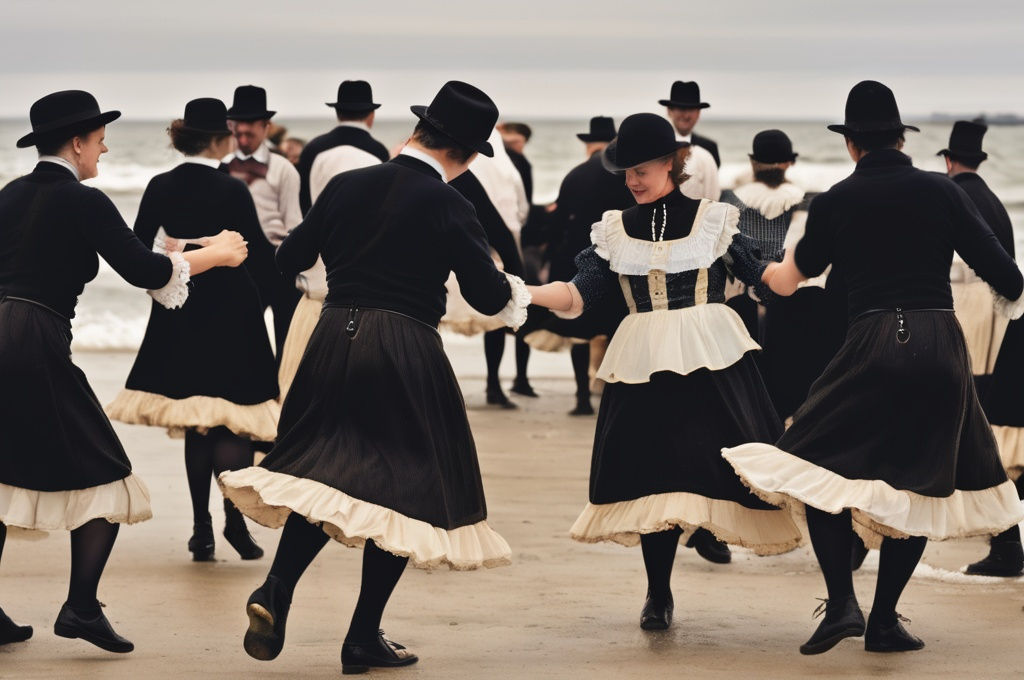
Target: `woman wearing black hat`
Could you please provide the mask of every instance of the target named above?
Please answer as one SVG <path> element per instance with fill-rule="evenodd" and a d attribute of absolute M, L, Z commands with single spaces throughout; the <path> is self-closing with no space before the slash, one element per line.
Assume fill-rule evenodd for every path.
<path fill-rule="evenodd" d="M 751 548 L 759 554 L 777 554 L 797 547 L 801 535 L 790 517 L 750 494 L 722 461 L 720 447 L 747 440 L 773 441 L 782 430 L 749 352 L 759 349 L 736 314 L 723 303 L 728 272 L 755 286 L 765 266 L 752 241 L 737 230 L 738 210 L 728 204 L 688 198 L 680 193 L 682 162 L 670 123 L 655 114 L 637 114 L 624 119 L 617 138 L 604 152 L 605 167 L 624 175 L 638 205 L 623 211 L 608 211 L 592 231 L 593 246 L 576 257 L 578 272 L 570 283 L 558 282 L 531 289 L 535 303 L 572 315 L 591 308 L 618 286 L 623 291 L 630 312 L 613 335 L 598 375 L 607 382 L 601 401 L 591 469 L 590 501 L 570 532 L 574 539 L 585 542 L 612 541 L 629 546 L 642 545 L 649 589 L 639 624 L 645 630 L 663 630 L 670 626 L 674 604 L 669 579 L 681 532 L 705 527 L 721 540 Z"/>
<path fill-rule="evenodd" d="M 187 547 L 195 561 L 213 561 L 215 544 L 209 502 L 212 474 L 247 467 L 253 463 L 253 441 L 274 441 L 279 414 L 276 367 L 263 316 L 261 293 L 255 282 L 274 281 L 273 248 L 263 235 L 253 201 L 245 183 L 217 169 L 230 148 L 231 139 L 224 104 L 216 99 L 196 99 L 187 104 L 184 118 L 174 121 L 168 130 L 172 146 L 187 157 L 181 165 L 151 179 L 140 204 L 134 231 L 146 246 L 155 243 L 161 228 L 174 239 L 193 240 L 227 226 L 241 233 L 253 251 L 244 268 L 211 271 L 192 280 L 192 297 L 177 316 L 154 304 L 144 339 L 124 389 L 106 409 L 111 418 L 124 422 L 160 426 L 185 437 L 185 462 L 195 526 Z M 264 553 L 250 536 L 241 513 L 225 499 L 225 537 L 243 559 L 257 559 Z"/>
<path fill-rule="evenodd" d="M 753 443 L 725 450 L 723 454 L 758 496 L 806 515 L 809 533 L 829 592 L 821 625 L 800 649 L 803 654 L 824 653 L 844 638 L 865 635 L 865 650 L 879 652 L 911 651 L 925 645 L 903 627 L 895 607 L 930 538 L 937 540 L 994 533 L 1018 523 L 1024 517 L 1017 494 L 1001 465 L 995 441 L 977 399 L 963 335 L 953 313 L 948 277 L 954 249 L 1004 297 L 997 305 L 1010 315 L 1021 316 L 1024 278 L 962 190 L 943 177 L 915 169 L 901 149 L 905 130 L 892 91 L 880 83 L 866 80 L 852 88 L 846 106 L 846 124 L 828 127 L 845 136 L 847 148 L 857 167 L 851 176 L 817 197 L 811 205 L 804 238 L 778 263 L 771 264 L 762 277 L 775 292 L 788 296 L 804 278 L 821 274 L 830 263 L 835 265 L 830 277 L 842 276 L 848 291 L 849 330 L 844 345 L 813 386 L 806 403 L 795 413 L 793 424 L 776 444 Z M 870 547 L 882 547 L 874 601 L 866 627 L 853 587 L 850 559 L 852 546 L 851 524 Z"/>
<path fill-rule="evenodd" d="M 446 183 L 466 170 L 477 153 L 494 153 L 487 139 L 499 115 L 492 101 L 476 87 L 456 81 L 446 83 L 429 106 L 411 109 L 421 120 L 404 150 L 387 163 L 343 173 L 330 181 L 303 222 L 282 243 L 276 257 L 282 271 L 297 273 L 310 267 L 321 254 L 327 270 L 328 291 L 324 307 L 283 408 L 277 444 L 259 466 L 221 475 L 223 492 L 256 522 L 284 529 L 268 578 L 246 603 L 250 623 L 243 645 L 252 657 L 268 661 L 281 653 L 292 594 L 303 572 L 330 539 L 352 547 L 364 547 L 360 595 L 340 654 L 344 673 L 360 673 L 372 667 L 406 666 L 418 660 L 409 650 L 385 639 L 379 628 L 384 609 L 408 562 L 423 569 L 446 565 L 458 571 L 506 564 L 511 552 L 505 540 L 489 527 L 476 452 L 461 393 L 436 329 L 445 308 L 445 281 L 454 269 L 468 302 L 484 314 L 501 316 L 511 327 L 523 324 L 529 297 L 521 280 L 495 269 L 484 233 L 469 202 Z"/>
<path fill-rule="evenodd" d="M 30 110 L 33 132 L 19 140 L 18 147 L 36 146 L 41 158 L 34 171 L 0 189 L 0 360 L 0 554 L 8 526 L 47 530 L 68 529 L 71 534 L 71 578 L 68 596 L 53 629 L 58 636 L 83 639 L 111 652 L 130 652 L 134 645 L 113 631 L 96 598 L 98 584 L 121 523 L 133 523 L 151 518 L 148 490 L 133 473 L 127 456 L 81 370 L 72 363 L 70 355 L 71 326 L 78 295 L 97 272 L 100 255 L 130 284 L 150 290 L 155 300 L 170 307 L 180 306 L 188 295 L 189 271 L 194 275 L 219 265 L 237 266 L 245 258 L 246 248 L 238 234 L 224 233 L 208 240 L 205 248 L 187 253 L 158 254 L 145 247 L 129 230 L 109 198 L 79 182 L 97 176 L 99 158 L 105 151 L 105 125 L 121 116 L 118 111 L 101 112 L 94 97 L 83 91 L 62 91 L 39 99 Z M 32 627 L 15 625 L 0 609 L 0 645 L 30 638 Z"/>

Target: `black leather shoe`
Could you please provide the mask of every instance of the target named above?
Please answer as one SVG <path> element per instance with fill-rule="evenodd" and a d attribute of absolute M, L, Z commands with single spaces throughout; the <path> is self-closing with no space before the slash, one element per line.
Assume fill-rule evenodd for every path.
<path fill-rule="evenodd" d="M 403 646 L 386 639 L 383 631 L 379 631 L 378 637 L 369 642 L 356 643 L 345 641 L 342 647 L 341 654 L 342 674 L 358 674 L 367 672 L 371 668 L 384 668 L 408 666 L 417 662 L 419 658 Z"/>
<path fill-rule="evenodd" d="M 486 395 L 486 403 L 490 405 L 497 405 L 504 409 L 513 409 L 517 408 L 517 405 L 509 400 L 500 388 L 488 388 Z"/>
<path fill-rule="evenodd" d="M 261 558 L 264 554 L 263 549 L 255 543 L 248 530 L 242 514 L 229 499 L 224 498 L 225 521 L 224 535 L 228 542 L 238 553 L 243 560 L 252 560 Z"/>
<path fill-rule="evenodd" d="M 674 603 L 671 597 L 666 600 L 656 600 L 648 593 L 640 618 L 640 626 L 642 630 L 657 631 L 666 630 L 670 627 L 672 620 L 674 608 Z"/>
<path fill-rule="evenodd" d="M 249 620 L 249 626 L 244 637 L 243 646 L 248 655 L 259 660 L 272 660 L 280 654 L 284 646 L 286 622 L 291 602 L 291 594 L 286 586 L 275 576 L 268 576 L 264 584 L 252 593 L 247 603 L 246 610 Z"/>
<path fill-rule="evenodd" d="M 510 391 L 516 394 L 527 397 L 534 398 L 539 396 L 534 390 L 527 380 L 515 379 L 511 388 Z"/>
<path fill-rule="evenodd" d="M 852 544 L 851 557 L 851 570 L 856 571 L 860 569 L 869 551 L 865 544 L 858 537 L 854 537 Z"/>
<path fill-rule="evenodd" d="M 965 573 L 976 575 L 999 577 L 1016 577 L 1024 574 L 1024 551 L 1020 542 L 1007 542 L 999 543 L 992 541 L 989 555 L 981 561 L 968 565 Z"/>
<path fill-rule="evenodd" d="M 0 645 L 17 642 L 25 641 L 32 637 L 33 629 L 31 626 L 17 624 L 8 617 L 4 611 L 0 608 Z"/>
<path fill-rule="evenodd" d="M 708 561 L 718 564 L 727 564 L 731 562 L 731 552 L 728 546 L 724 543 L 718 540 L 709 530 L 702 528 L 697 528 L 685 544 L 687 548 L 694 548 L 701 557 Z"/>
<path fill-rule="evenodd" d="M 914 651 L 922 649 L 925 645 L 923 641 L 910 633 L 903 627 L 901 621 L 910 621 L 897 613 L 894 625 L 889 626 L 883 625 L 876 621 L 874 616 L 870 617 L 865 635 L 865 650 L 871 652 L 895 652 Z"/>
<path fill-rule="evenodd" d="M 578 397 L 576 406 L 573 410 L 569 412 L 569 416 L 588 416 L 594 414 L 594 410 L 590 402 L 589 397 Z"/>
<path fill-rule="evenodd" d="M 101 610 L 90 618 L 84 618 L 66 603 L 62 606 L 54 626 L 54 633 L 61 637 L 82 639 L 104 650 L 115 653 L 127 653 L 134 650 L 134 644 L 116 633 Z"/>
<path fill-rule="evenodd" d="M 800 653 L 806 655 L 821 654 L 831 649 L 842 640 L 849 637 L 859 637 L 865 634 L 865 621 L 855 596 L 851 596 L 837 601 L 822 600 L 822 604 L 815 611 L 815 617 L 824 610 L 824 618 L 810 639 L 799 648 Z"/>
<path fill-rule="evenodd" d="M 188 543 L 188 550 L 193 554 L 193 561 L 214 561 L 215 543 L 211 517 L 208 512 L 204 517 L 194 519 L 193 534 Z"/>

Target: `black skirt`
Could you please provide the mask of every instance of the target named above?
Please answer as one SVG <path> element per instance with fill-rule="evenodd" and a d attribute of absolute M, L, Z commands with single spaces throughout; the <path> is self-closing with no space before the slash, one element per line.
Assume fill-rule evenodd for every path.
<path fill-rule="evenodd" d="M 356 546 L 369 537 L 391 553 L 410 556 L 416 566 L 430 567 L 443 563 L 459 569 L 495 565 L 508 561 L 508 545 L 486 525 L 486 506 L 475 444 L 472 437 L 461 392 L 436 329 L 400 314 L 377 310 L 353 310 L 325 305 L 283 406 L 277 444 L 259 466 L 220 477 L 225 491 L 248 516 L 268 526 L 278 526 L 291 511 L 323 525 L 336 540 Z"/>

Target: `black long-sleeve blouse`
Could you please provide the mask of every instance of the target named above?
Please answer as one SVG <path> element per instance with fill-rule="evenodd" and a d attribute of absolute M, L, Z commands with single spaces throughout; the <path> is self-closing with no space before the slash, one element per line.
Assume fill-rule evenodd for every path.
<path fill-rule="evenodd" d="M 304 220 L 285 238 L 277 252 L 277 263 L 282 272 L 293 275 L 310 268 L 321 254 L 326 265 L 328 288 L 325 304 L 351 305 L 399 312 L 436 328 L 446 308 L 445 281 L 454 270 L 466 301 L 483 314 L 496 315 L 512 297 L 507 277 L 494 266 L 486 236 L 471 204 L 425 163 L 404 154 L 380 165 L 344 172 L 330 181 Z"/>
<path fill-rule="evenodd" d="M 954 250 L 1002 296 L 1015 301 L 1024 289 L 1024 277 L 964 191 L 947 177 L 913 168 L 910 157 L 895 149 L 870 152 L 859 161 L 853 175 L 816 197 L 810 205 L 804 238 L 796 245 L 795 262 L 801 273 L 810 277 L 820 275 L 831 262 L 844 274 L 848 290 L 848 314 L 851 319 L 866 311 L 878 309 L 953 309 L 949 275 Z"/>
<path fill-rule="evenodd" d="M 98 254 L 130 285 L 153 290 L 164 287 L 171 279 L 173 266 L 169 258 L 153 252 L 142 243 L 128 227 L 109 198 L 99 190 L 82 185 L 68 169 L 54 163 L 40 162 L 31 173 L 7 184 L 0 192 L 0 294 L 29 299 L 45 305 L 69 319 L 74 317 L 77 300 L 87 282 L 95 278 L 99 268 Z"/>

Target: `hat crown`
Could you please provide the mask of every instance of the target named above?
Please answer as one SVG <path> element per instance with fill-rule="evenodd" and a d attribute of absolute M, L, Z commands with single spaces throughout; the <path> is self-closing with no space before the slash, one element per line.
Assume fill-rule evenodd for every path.
<path fill-rule="evenodd" d="M 196 131 L 214 134 L 228 133 L 227 122 L 227 111 L 225 105 L 221 100 L 214 98 L 198 98 L 188 102 L 185 107 L 183 119 L 185 127 Z"/>
<path fill-rule="evenodd" d="M 34 129 L 47 126 L 61 119 L 79 115 L 101 115 L 98 103 L 94 96 L 87 92 L 79 90 L 68 90 L 53 93 L 45 96 L 33 103 L 30 109 L 30 121 Z"/>
<path fill-rule="evenodd" d="M 617 133 L 613 118 L 600 116 L 591 119 L 590 124 L 590 135 L 596 137 L 606 137 L 609 141 L 615 137 Z"/>
<path fill-rule="evenodd" d="M 880 131 L 904 128 L 893 91 L 878 81 L 862 81 L 853 87 L 848 96 L 845 111 L 846 118 L 845 125 L 854 131 Z"/>
<path fill-rule="evenodd" d="M 488 155 L 493 155 L 493 149 L 487 141 L 497 122 L 499 115 L 498 108 L 488 95 L 474 86 L 461 81 L 449 81 L 441 88 L 427 107 L 412 107 L 413 112 L 442 133 L 463 145 Z"/>
<path fill-rule="evenodd" d="M 670 96 L 671 100 L 679 102 L 692 102 L 696 103 L 700 102 L 700 92 L 698 83 L 694 82 L 680 81 L 675 81 L 671 88 Z"/>
<path fill-rule="evenodd" d="M 337 101 L 326 104 L 340 111 L 362 112 L 376 110 L 381 105 L 373 103 L 372 88 L 368 82 L 361 80 L 346 80 L 339 85 L 337 93 Z"/>
<path fill-rule="evenodd" d="M 956 121 L 951 132 L 948 151 L 950 155 L 971 156 L 987 156 L 982 149 L 982 140 L 988 128 L 985 124 L 970 121 Z"/>
<path fill-rule="evenodd" d="M 788 136 L 781 130 L 772 129 L 759 132 L 753 139 L 753 151 L 750 155 L 751 159 L 761 163 L 772 164 L 790 162 L 798 155 L 793 152 L 792 143 Z"/>
<path fill-rule="evenodd" d="M 275 112 L 267 110 L 267 94 L 264 88 L 252 85 L 244 85 L 236 88 L 234 93 L 233 104 L 226 114 L 231 118 L 239 118 L 254 119 L 271 118 Z"/>
<path fill-rule="evenodd" d="M 676 141 L 674 128 L 668 121 L 660 116 L 652 113 L 640 113 L 631 115 L 622 121 L 616 139 L 605 151 L 605 155 L 612 165 L 621 169 L 626 169 L 673 154 L 680 148 L 680 144 L 687 145 Z"/>

